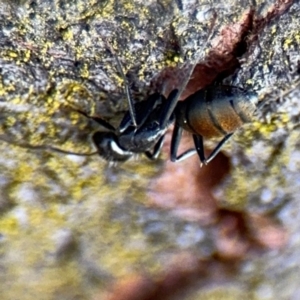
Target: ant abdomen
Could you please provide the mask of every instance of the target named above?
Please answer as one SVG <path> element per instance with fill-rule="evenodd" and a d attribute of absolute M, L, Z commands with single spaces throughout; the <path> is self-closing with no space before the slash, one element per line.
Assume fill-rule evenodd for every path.
<path fill-rule="evenodd" d="M 188 97 L 185 101 L 178 103 L 175 113 L 178 125 L 188 131 L 202 136 L 206 138 L 221 137 L 233 132 L 243 125 L 245 123 L 250 122 L 256 108 L 257 95 L 238 87 L 219 85 L 221 86 L 213 86 L 200 90 Z"/>
<path fill-rule="evenodd" d="M 183 101 L 178 103 L 175 110 L 175 119 L 176 119 L 171 142 L 171 160 L 175 162 L 184 160 L 197 152 L 202 164 L 207 164 L 217 155 L 226 141 L 230 139 L 234 132 L 246 122 L 250 122 L 255 111 L 258 98 L 254 92 L 250 92 L 238 87 L 221 85 L 219 86 L 211 86 L 196 92 Z M 177 152 L 183 129 L 192 132 L 195 146 L 195 149 L 190 149 L 178 156 Z M 203 143 L 203 138 L 213 138 L 215 137 L 222 137 L 222 139 L 208 157 L 205 157 Z"/>

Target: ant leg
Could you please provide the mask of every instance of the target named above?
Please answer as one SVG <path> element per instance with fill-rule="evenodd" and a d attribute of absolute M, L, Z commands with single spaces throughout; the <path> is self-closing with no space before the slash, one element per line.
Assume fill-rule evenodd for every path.
<path fill-rule="evenodd" d="M 200 159 L 201 163 L 206 165 L 213 160 L 220 151 L 222 147 L 226 142 L 233 134 L 234 133 L 229 133 L 231 134 L 228 134 L 223 138 L 212 152 L 207 159 L 205 158 L 203 142 L 203 139 L 201 135 L 193 135 L 193 137 L 195 145 L 196 150 L 192 149 L 189 150 L 184 153 L 178 157 L 177 156 L 176 161 L 184 160 L 185 159 L 191 156 L 197 152 L 198 155 Z"/>
<path fill-rule="evenodd" d="M 186 151 L 177 157 L 175 162 L 180 162 L 194 155 L 195 153 L 196 155 L 196 150 L 194 149 L 190 149 Z"/>
<path fill-rule="evenodd" d="M 162 94 L 158 93 L 153 93 L 155 94 L 151 94 L 145 102 L 146 103 L 142 102 L 138 103 L 137 107 L 140 108 L 138 116 L 138 126 L 141 127 L 147 120 L 150 115 L 153 111 L 157 104 L 165 103 L 166 99 L 165 98 Z"/>
<path fill-rule="evenodd" d="M 179 90 L 175 89 L 171 91 L 166 101 L 164 101 L 165 103 L 165 105 L 163 105 L 161 114 L 160 119 L 160 124 L 161 128 L 165 128 L 168 124 L 174 111 L 178 101 L 179 97 L 178 91 Z"/>
<path fill-rule="evenodd" d="M 116 130 L 110 123 L 99 117 L 97 117 L 91 116 L 82 111 L 78 110 L 76 110 L 77 112 L 81 114 L 87 118 L 94 120 L 96 122 L 105 128 L 111 131 L 115 132 Z"/>
<path fill-rule="evenodd" d="M 180 141 L 182 134 L 183 129 L 175 123 L 175 124 L 172 135 L 170 150 L 170 158 L 172 162 L 176 162 L 178 160 L 177 155 L 177 153 Z"/>
<path fill-rule="evenodd" d="M 158 93 L 153 93 L 155 94 L 150 95 L 147 100 L 140 102 L 135 104 L 135 109 L 136 107 L 138 113 L 137 116 L 137 127 L 141 127 L 146 121 L 156 105 L 161 103 L 163 100 L 164 96 Z M 119 128 L 119 132 L 122 133 L 123 132 L 131 125 L 132 121 L 129 111 L 124 116 L 120 124 Z"/>
<path fill-rule="evenodd" d="M 117 62 L 118 70 L 120 73 L 124 82 L 125 90 L 126 97 L 128 101 L 130 115 L 134 126 L 137 127 L 136 117 L 135 108 L 132 98 L 127 80 L 123 71 L 122 68 L 121 64 L 117 56 L 115 56 L 115 58 Z"/>
<path fill-rule="evenodd" d="M 226 142 L 233 134 L 234 133 L 229 133 L 231 134 L 227 134 L 219 143 L 209 156 L 206 160 L 205 164 L 206 163 L 207 165 L 220 151 L 222 147 Z"/>
<path fill-rule="evenodd" d="M 161 149 L 163 145 L 165 135 L 164 135 L 158 140 L 159 141 L 155 144 L 154 149 L 152 153 L 150 151 L 146 151 L 145 154 L 149 159 L 153 160 L 157 159 L 157 158 L 160 153 Z"/>
<path fill-rule="evenodd" d="M 42 145 L 37 146 L 27 145 L 28 144 L 24 145 L 16 144 L 14 145 L 19 146 L 25 148 L 25 147 L 28 148 L 39 150 L 48 150 L 59 153 L 67 155 L 85 156 L 90 156 L 97 155 L 98 153 L 98 151 L 85 153 L 80 153 L 69 151 L 54 147 L 50 146 Z"/>
<path fill-rule="evenodd" d="M 201 162 L 201 166 L 203 164 L 207 164 L 207 160 L 205 158 L 203 142 L 203 137 L 201 135 L 197 135 L 193 134 L 193 138 L 196 150 Z"/>
<path fill-rule="evenodd" d="M 171 141 L 171 145 L 170 149 L 171 149 L 170 153 L 171 161 L 174 162 L 179 162 L 195 154 L 196 152 L 196 150 L 194 149 L 190 149 L 181 154 L 182 155 L 177 156 L 178 149 L 179 145 L 183 130 L 181 127 L 176 124 L 175 124 L 173 132 Z"/>
<path fill-rule="evenodd" d="M 25 143 L 18 143 L 11 140 L 5 136 L 4 135 L 0 135 L 0 140 L 21 148 L 36 150 L 47 150 L 60 153 L 67 155 L 87 156 L 92 156 L 98 154 L 98 152 L 78 153 L 65 150 L 51 146 L 43 145 L 33 145 Z"/>

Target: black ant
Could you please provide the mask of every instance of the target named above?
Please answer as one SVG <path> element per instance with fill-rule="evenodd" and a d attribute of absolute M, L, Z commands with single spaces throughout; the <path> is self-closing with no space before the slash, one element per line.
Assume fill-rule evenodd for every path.
<path fill-rule="evenodd" d="M 125 161 L 137 153 L 143 153 L 150 159 L 156 159 L 160 152 L 167 128 L 175 121 L 170 150 L 171 161 L 176 162 L 181 161 L 197 153 L 202 164 L 207 164 L 218 154 L 222 147 L 235 131 L 245 123 L 250 122 L 255 111 L 258 98 L 256 93 L 247 91 L 238 87 L 222 85 L 211 86 L 197 91 L 183 101 L 178 102 L 178 98 L 185 87 L 193 70 L 190 71 L 180 91 L 173 89 L 167 99 L 161 94 L 157 93 L 150 95 L 148 99 L 134 104 L 131 98 L 127 82 L 120 63 L 114 52 L 110 49 L 116 59 L 119 72 L 123 78 L 129 107 L 129 111 L 124 116 L 117 130 L 102 118 L 90 116 L 81 111 L 77 112 L 97 122 L 109 131 L 105 132 L 97 131 L 92 138 L 100 156 L 109 161 Z M 187 130 L 193 134 L 195 148 L 187 150 L 177 157 L 178 148 L 183 130 Z M 204 153 L 203 138 L 224 137 L 206 159 Z"/>
<path fill-rule="evenodd" d="M 196 65 L 193 63 L 180 89 L 173 89 L 167 99 L 160 93 L 154 93 L 145 100 L 138 103 L 133 103 L 128 84 L 119 60 L 110 45 L 106 43 L 109 49 L 116 59 L 118 70 L 124 82 L 126 96 L 128 101 L 129 109 L 124 116 L 117 129 L 100 117 L 91 116 L 80 110 L 76 110 L 86 117 L 95 121 L 109 131 L 105 132 L 98 131 L 93 134 L 92 139 L 98 152 L 88 153 L 75 153 L 48 146 L 18 145 L 35 149 L 47 149 L 67 154 L 83 155 L 84 156 L 97 154 L 109 161 L 126 161 L 135 154 L 143 153 L 150 159 L 157 158 L 162 147 L 166 131 L 171 123 L 175 122 L 171 143 L 170 155 L 173 162 L 181 161 L 197 153 L 202 164 L 208 164 L 218 153 L 224 144 L 233 134 L 235 130 L 250 120 L 256 109 L 257 95 L 238 87 L 220 85 L 212 86 L 199 90 L 182 101 L 178 102 L 179 97 L 185 88 Z M 195 149 L 189 149 L 177 157 L 178 148 L 183 130 L 187 130 L 193 134 Z M 209 156 L 205 159 L 203 143 L 203 137 L 209 138 L 222 136 L 223 138 Z"/>
<path fill-rule="evenodd" d="M 171 123 L 175 122 L 171 143 L 170 155 L 173 162 L 181 161 L 197 153 L 202 164 L 208 164 L 218 153 L 227 140 L 232 136 L 234 132 L 246 122 L 250 122 L 255 110 L 258 97 L 255 92 L 250 92 L 238 87 L 221 85 L 217 86 L 212 86 L 199 90 L 187 98 L 183 101 L 178 102 L 178 98 L 183 90 L 182 86 L 180 94 L 176 88 L 170 93 L 167 99 L 161 94 L 157 93 L 150 95 L 148 99 L 135 104 L 132 103 L 132 99 L 129 92 L 128 85 L 120 63 L 116 55 L 114 54 L 116 59 L 119 71 L 123 78 L 127 97 L 129 104 L 129 111 L 125 115 L 117 129 L 101 118 L 89 116 L 83 112 L 79 111 L 83 115 L 94 120 L 110 131 L 108 132 L 97 131 L 92 137 L 93 141 L 97 148 L 99 155 L 109 161 L 125 161 L 137 153 L 143 153 L 150 159 L 156 159 L 160 152 L 167 129 Z M 178 148 L 183 130 L 187 130 L 193 134 L 195 149 L 190 149 L 177 157 Z M 212 152 L 206 160 L 204 153 L 203 137 L 209 138 L 222 137 L 223 138 Z M 189 78 L 187 78 L 184 88 Z M 152 153 L 149 149 L 153 148 Z"/>

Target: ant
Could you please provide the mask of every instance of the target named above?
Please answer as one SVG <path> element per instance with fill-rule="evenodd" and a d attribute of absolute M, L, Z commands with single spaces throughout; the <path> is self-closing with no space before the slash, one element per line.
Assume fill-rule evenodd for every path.
<path fill-rule="evenodd" d="M 207 164 L 218 154 L 222 147 L 235 131 L 245 123 L 250 121 L 255 111 L 258 98 L 256 93 L 247 91 L 241 88 L 227 85 L 211 86 L 197 91 L 182 101 L 178 102 L 179 97 L 186 86 L 194 69 L 195 64 L 191 68 L 188 75 L 180 90 L 175 89 L 171 91 L 167 99 L 162 94 L 156 93 L 151 95 L 144 101 L 134 104 L 130 93 L 128 85 L 119 60 L 112 48 L 108 45 L 109 49 L 116 59 L 118 70 L 122 77 L 129 106 L 129 110 L 125 115 L 117 129 L 102 118 L 90 116 L 80 110 L 78 112 L 102 125 L 108 132 L 97 131 L 92 138 L 100 156 L 109 161 L 125 161 L 137 153 L 143 153 L 150 159 L 156 159 L 160 152 L 167 129 L 175 120 L 175 124 L 171 141 L 170 156 L 172 162 L 179 162 L 197 153 L 202 164 Z M 178 148 L 183 130 L 187 130 L 193 134 L 195 149 L 189 149 L 177 157 Z M 223 137 L 207 159 L 204 154 L 203 137 L 209 138 L 218 137 Z"/>
<path fill-rule="evenodd" d="M 118 70 L 124 82 L 124 87 L 129 109 L 122 119 L 117 129 L 101 117 L 91 116 L 80 110 L 75 110 L 79 113 L 103 126 L 108 132 L 98 131 L 93 134 L 92 139 L 98 152 L 86 153 L 75 153 L 48 146 L 18 145 L 20 146 L 35 149 L 46 149 L 67 154 L 87 156 L 97 154 L 109 161 L 117 161 L 124 162 L 136 154 L 142 153 L 152 160 L 157 158 L 162 148 L 166 131 L 171 124 L 175 123 L 171 141 L 170 156 L 172 162 L 179 162 L 197 153 L 202 164 L 208 164 L 219 152 L 226 141 L 233 135 L 234 131 L 250 120 L 255 111 L 258 98 L 254 92 L 250 92 L 238 87 L 222 85 L 216 86 L 210 86 L 197 91 L 182 101 L 178 101 L 190 78 L 196 64 L 192 65 L 181 86 L 180 90 L 176 89 L 172 90 L 166 99 L 161 93 L 153 93 L 145 100 L 138 103 L 133 102 L 127 81 L 120 62 L 111 46 L 104 40 L 108 48 L 115 58 Z M 195 148 L 188 150 L 178 156 L 178 148 L 183 130 L 192 132 Z M 203 143 L 203 138 L 223 137 L 209 156 L 205 159 Z M 9 141 L 2 136 L 3 140 Z"/>
<path fill-rule="evenodd" d="M 161 94 L 157 93 L 150 95 L 148 99 L 135 104 L 132 103 L 132 99 L 129 92 L 128 85 L 120 63 L 117 56 L 114 54 L 116 59 L 119 71 L 123 78 L 129 107 L 129 111 L 126 113 L 117 129 L 101 118 L 89 116 L 83 112 L 77 111 L 85 116 L 92 119 L 110 131 L 106 132 L 98 131 L 94 133 L 92 139 L 97 148 L 99 155 L 109 161 L 125 161 L 137 153 L 143 153 L 150 159 L 157 159 L 164 141 L 165 133 L 170 124 L 175 121 L 175 124 L 171 141 L 170 156 L 172 162 L 179 162 L 197 153 L 202 164 L 208 164 L 219 152 L 224 144 L 232 136 L 235 131 L 245 123 L 249 122 L 256 109 L 257 97 L 256 93 L 247 91 L 238 87 L 221 85 L 217 86 L 211 86 L 197 91 L 182 101 L 178 102 L 180 94 L 177 89 L 172 90 L 167 99 Z M 183 130 L 187 130 L 193 134 L 195 149 L 189 149 L 177 157 L 178 148 Z M 205 159 L 203 143 L 203 137 L 208 138 L 221 137 L 223 138 L 209 156 Z M 138 113 L 136 117 L 135 109 Z M 148 149 L 153 148 L 152 152 Z"/>

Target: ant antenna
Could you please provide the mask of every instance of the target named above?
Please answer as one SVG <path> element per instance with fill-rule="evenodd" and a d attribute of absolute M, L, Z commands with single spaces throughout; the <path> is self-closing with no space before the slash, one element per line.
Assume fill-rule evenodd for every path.
<path fill-rule="evenodd" d="M 67 155 L 87 156 L 92 156 L 98 154 L 98 152 L 97 151 L 93 152 L 83 153 L 79 153 L 68 151 L 58 148 L 50 146 L 42 145 L 32 145 L 25 143 L 16 143 L 10 140 L 10 139 L 3 135 L 0 135 L 0 140 L 4 141 L 15 146 L 22 148 L 38 150 L 47 150 L 60 153 Z"/>
<path fill-rule="evenodd" d="M 109 42 L 108 42 L 106 38 L 103 38 L 104 41 L 107 47 L 114 57 L 117 63 L 117 69 L 119 73 L 120 73 L 124 83 L 124 85 L 126 97 L 128 101 L 129 107 L 129 111 L 134 127 L 137 127 L 136 117 L 135 108 L 132 98 L 127 79 L 123 71 L 123 69 L 121 63 Z"/>

